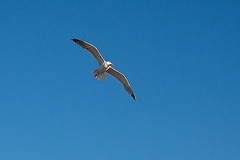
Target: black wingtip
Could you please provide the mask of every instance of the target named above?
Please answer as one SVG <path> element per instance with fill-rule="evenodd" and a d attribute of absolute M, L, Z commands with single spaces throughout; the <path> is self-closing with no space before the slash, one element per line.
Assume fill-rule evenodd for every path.
<path fill-rule="evenodd" d="M 73 38 L 72 40 L 76 43 L 76 42 L 80 40 Z"/>
<path fill-rule="evenodd" d="M 135 94 L 130 95 L 132 96 L 135 101 L 136 101 L 136 99 L 134 95 Z"/>

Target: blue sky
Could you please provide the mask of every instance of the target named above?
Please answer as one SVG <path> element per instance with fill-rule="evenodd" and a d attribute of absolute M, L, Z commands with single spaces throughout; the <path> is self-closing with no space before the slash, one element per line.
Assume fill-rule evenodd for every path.
<path fill-rule="evenodd" d="M 118 160 L 122 159 L 129 160 L 163 159 L 167 160 L 182 159 L 187 160 L 200 159 L 219 160 L 240 160 L 240 83 L 240 20 L 240 2 L 236 0 L 200 1 L 178 0 L 164 1 L 129 1 L 125 0 L 119 1 L 70 1 L 64 0 L 18 1 L 0 1 L 0 45 L 0 108 L 0 159 L 11 160 L 50 160 L 54 159 L 63 160 L 70 160 L 81 159 L 88 160 L 105 159 Z M 105 82 L 95 80 L 91 72 L 99 66 L 91 56 L 70 40 L 75 37 L 88 42 L 96 46 L 106 60 L 110 60 L 116 69 L 126 75 L 137 98 L 135 102 L 117 81 L 108 75 Z"/>

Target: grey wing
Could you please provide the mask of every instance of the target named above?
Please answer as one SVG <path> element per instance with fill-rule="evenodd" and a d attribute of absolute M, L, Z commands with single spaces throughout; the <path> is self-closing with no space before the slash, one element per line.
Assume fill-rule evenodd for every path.
<path fill-rule="evenodd" d="M 86 49 L 95 59 L 98 63 L 99 65 L 100 66 L 104 61 L 103 57 L 101 55 L 97 49 L 97 48 L 92 45 L 88 43 L 74 38 L 73 40 L 72 38 L 73 41 L 79 45 L 82 49 Z"/>
<path fill-rule="evenodd" d="M 109 67 L 109 68 L 106 72 L 112 76 L 116 79 L 123 85 L 125 90 L 132 96 L 134 100 L 136 100 L 135 96 L 130 86 L 130 85 L 127 80 L 125 76 L 121 73 L 111 67 Z"/>

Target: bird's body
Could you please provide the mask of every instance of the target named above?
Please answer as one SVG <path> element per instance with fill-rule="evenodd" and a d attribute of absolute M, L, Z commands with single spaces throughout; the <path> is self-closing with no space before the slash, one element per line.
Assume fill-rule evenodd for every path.
<path fill-rule="evenodd" d="M 112 63 L 108 61 L 108 62 L 105 61 L 100 65 L 99 70 L 100 73 L 104 73 L 105 72 L 109 69 L 110 65 L 114 65 Z"/>
<path fill-rule="evenodd" d="M 93 70 L 92 73 L 95 77 L 96 78 L 100 80 L 106 80 L 105 76 L 105 72 L 108 70 L 111 65 L 114 65 L 112 63 L 108 61 L 109 62 L 104 61 L 100 66 L 99 69 Z"/>
<path fill-rule="evenodd" d="M 125 90 L 132 96 L 135 101 L 136 99 L 130 86 L 125 76 L 116 70 L 111 67 L 112 63 L 108 61 L 105 61 L 101 55 L 98 51 L 97 48 L 90 44 L 86 42 L 76 39 L 71 39 L 76 43 L 82 48 L 87 50 L 95 59 L 98 63 L 99 65 L 99 69 L 96 69 L 92 71 L 92 73 L 95 77 L 96 78 L 100 80 L 106 80 L 105 73 L 105 72 L 109 74 L 115 78 L 123 85 Z"/>

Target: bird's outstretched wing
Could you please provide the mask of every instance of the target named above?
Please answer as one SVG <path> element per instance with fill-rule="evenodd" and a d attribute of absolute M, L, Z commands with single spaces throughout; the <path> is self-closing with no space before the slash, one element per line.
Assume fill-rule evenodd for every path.
<path fill-rule="evenodd" d="M 86 49 L 95 59 L 98 63 L 100 67 L 100 65 L 104 62 L 104 60 L 100 53 L 99 52 L 96 47 L 88 43 L 74 38 L 73 40 L 72 38 L 73 41 L 79 45 L 82 49 Z"/>
<path fill-rule="evenodd" d="M 125 90 L 132 96 L 135 101 L 136 99 L 132 90 L 129 83 L 128 82 L 125 76 L 121 73 L 111 67 L 109 67 L 109 68 L 106 72 L 112 76 L 116 79 L 123 85 Z"/>

